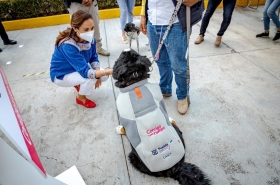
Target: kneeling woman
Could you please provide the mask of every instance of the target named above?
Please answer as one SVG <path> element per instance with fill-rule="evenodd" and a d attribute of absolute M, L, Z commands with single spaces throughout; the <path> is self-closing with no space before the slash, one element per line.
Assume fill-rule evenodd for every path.
<path fill-rule="evenodd" d="M 101 84 L 101 82 L 107 80 L 108 76 L 112 74 L 112 69 L 101 70 L 99 61 L 98 56 L 96 52 L 95 40 L 93 39 L 94 31 L 94 24 L 91 15 L 84 11 L 80 10 L 72 15 L 71 22 L 71 27 L 61 32 L 58 36 L 55 43 L 55 50 L 52 57 L 50 70 L 50 74 L 52 82 L 59 86 L 66 87 L 75 87 L 78 92 L 78 96 L 76 98 L 77 103 L 84 106 L 88 108 L 92 108 L 96 106 L 94 102 L 86 98 L 87 95 L 91 95 L 94 85 L 97 89 Z"/>

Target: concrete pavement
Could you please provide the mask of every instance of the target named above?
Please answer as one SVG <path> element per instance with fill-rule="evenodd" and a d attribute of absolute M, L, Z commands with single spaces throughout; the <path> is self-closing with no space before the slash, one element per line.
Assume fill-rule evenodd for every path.
<path fill-rule="evenodd" d="M 250 9 L 244 11 L 240 6 L 234 10 L 232 21 L 222 40 L 221 46 L 217 48 L 213 44 L 222 20 L 222 9 L 218 9 L 213 16 L 207 30 L 204 42 L 199 45 L 192 44 L 198 35 L 201 22 L 193 27 L 190 43 L 190 55 L 191 87 L 190 91 L 191 105 L 187 113 L 183 116 L 176 112 L 176 104 L 175 83 L 172 97 L 164 99 L 169 115 L 175 119 L 184 135 L 186 146 L 186 161 L 196 164 L 209 176 L 215 185 L 275 185 L 280 184 L 280 58 L 280 40 L 272 42 L 274 25 L 272 23 L 270 38 L 256 38 L 255 35 L 263 31 L 263 24 L 261 20 L 263 5 L 255 11 Z M 14 31 L 8 32 L 9 37 L 18 41 L 16 46 L 4 46 L 0 42 L 0 47 L 3 51 L 0 55 L 0 64 L 4 70 L 19 108 L 47 173 L 54 177 L 74 165 L 76 165 L 87 185 L 103 184 L 108 185 L 160 185 L 174 185 L 179 183 L 169 178 L 155 178 L 140 173 L 131 167 L 127 159 L 127 155 L 130 151 L 130 145 L 126 137 L 115 134 L 115 128 L 119 123 L 115 103 L 119 90 L 115 88 L 112 77 L 89 97 L 97 103 L 96 109 L 85 109 L 75 103 L 76 92 L 74 88 L 66 88 L 58 87 L 51 82 L 48 73 L 51 56 L 53 52 L 55 39 L 59 31 L 65 29 L 68 25 L 60 25 L 47 27 Z M 113 67 L 115 61 L 123 49 L 128 48 L 121 41 L 119 26 L 119 19 L 100 20 L 104 48 L 108 49 L 112 54 L 108 57 L 100 56 L 101 67 Z M 146 45 L 148 39 L 141 33 L 140 38 L 140 54 L 151 57 L 151 53 Z M 159 76 L 156 64 L 154 64 L 150 82 L 159 82 Z M 40 75 L 24 76 L 40 72 L 44 73 Z M 131 46 L 136 50 L 136 42 Z M 4 138 L 3 132 L 0 137 Z"/>

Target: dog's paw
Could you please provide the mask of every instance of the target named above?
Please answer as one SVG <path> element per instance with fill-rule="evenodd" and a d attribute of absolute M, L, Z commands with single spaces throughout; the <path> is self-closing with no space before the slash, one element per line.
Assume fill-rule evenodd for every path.
<path fill-rule="evenodd" d="M 173 118 L 169 117 L 169 120 L 172 124 L 173 120 L 175 123 L 175 120 Z"/>
<path fill-rule="evenodd" d="M 177 126 L 175 120 L 173 118 L 169 117 L 169 120 L 171 123 L 172 124 L 176 126 Z"/>
<path fill-rule="evenodd" d="M 116 133 L 120 135 L 125 133 L 121 132 L 124 130 L 123 126 L 118 126 L 118 128 L 117 126 L 115 130 L 116 132 Z"/>

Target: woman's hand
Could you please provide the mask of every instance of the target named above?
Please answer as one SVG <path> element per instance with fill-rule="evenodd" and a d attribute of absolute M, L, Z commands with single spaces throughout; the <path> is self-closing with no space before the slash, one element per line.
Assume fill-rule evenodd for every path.
<path fill-rule="evenodd" d="M 99 88 L 100 87 L 102 83 L 101 79 L 97 79 L 96 83 L 95 84 L 95 89 Z"/>
<path fill-rule="evenodd" d="M 182 4 L 186 5 L 186 6 L 190 7 L 197 3 L 198 2 L 202 0 L 183 0 Z M 178 1 L 179 0 L 177 0 L 177 1 Z"/>

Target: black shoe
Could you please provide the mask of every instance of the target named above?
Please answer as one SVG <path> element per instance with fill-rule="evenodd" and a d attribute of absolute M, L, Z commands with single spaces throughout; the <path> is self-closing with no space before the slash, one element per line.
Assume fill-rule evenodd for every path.
<path fill-rule="evenodd" d="M 279 39 L 280 37 L 280 31 L 276 32 L 276 34 L 274 38 L 273 37 L 273 41 L 275 41 Z"/>
<path fill-rule="evenodd" d="M 0 52 L 2 52 L 2 49 L 0 47 Z"/>
<path fill-rule="evenodd" d="M 257 34 L 256 37 L 268 37 L 269 35 L 269 31 L 268 33 L 264 32 L 263 33 Z"/>
<path fill-rule="evenodd" d="M 13 45 L 17 44 L 17 41 L 12 40 L 8 39 L 9 40 L 4 40 L 3 44 L 4 42 L 4 45 Z"/>

